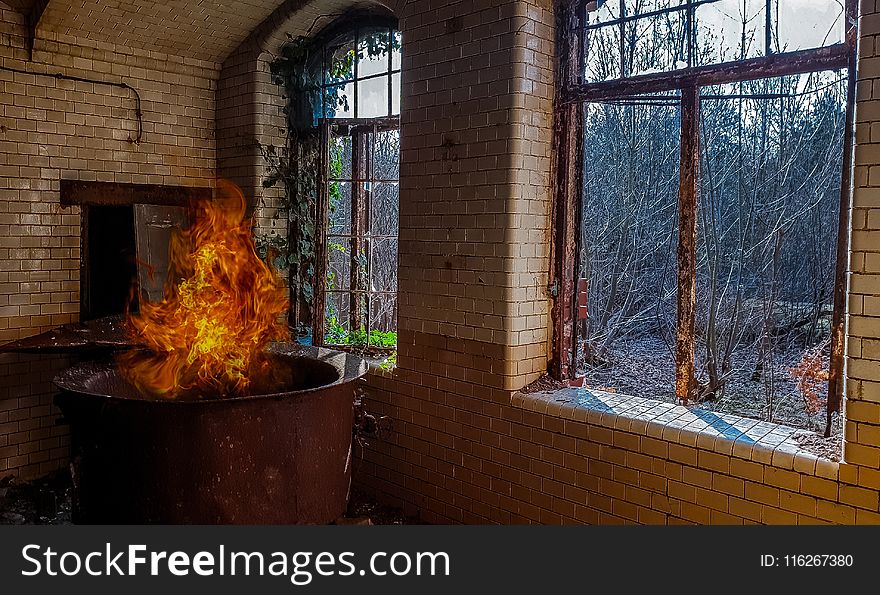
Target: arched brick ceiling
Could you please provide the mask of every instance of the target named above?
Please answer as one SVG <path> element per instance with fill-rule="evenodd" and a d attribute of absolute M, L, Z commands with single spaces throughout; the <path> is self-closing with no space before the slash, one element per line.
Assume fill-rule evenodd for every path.
<path fill-rule="evenodd" d="M 262 22 L 285 0 L 50 0 L 39 24 L 37 36 L 44 32 L 148 51 L 153 51 L 211 62 L 221 62 Z M 10 0 L 26 5 L 30 0 Z"/>

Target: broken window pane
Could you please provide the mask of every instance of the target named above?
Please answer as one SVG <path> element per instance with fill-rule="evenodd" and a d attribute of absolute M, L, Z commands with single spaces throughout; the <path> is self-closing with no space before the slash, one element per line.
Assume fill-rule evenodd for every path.
<path fill-rule="evenodd" d="M 676 312 L 676 273 L 677 215 L 680 162 L 680 105 L 676 96 L 652 96 L 605 104 L 586 104 L 582 217 L 581 289 L 586 292 L 587 306 L 576 324 L 580 370 L 590 386 L 650 397 L 673 395 L 675 382 L 674 347 Z"/>
<path fill-rule="evenodd" d="M 587 3 L 588 19 L 588 23 L 592 25 L 604 23 L 618 19 L 621 15 L 619 1 L 615 0 L 606 1 L 602 0 L 598 2 L 596 0 Z"/>
<path fill-rule="evenodd" d="M 325 118 L 349 118 L 354 116 L 354 83 L 347 83 L 347 84 L 328 87 L 325 91 Z"/>
<path fill-rule="evenodd" d="M 397 238 L 378 238 L 372 240 L 371 284 L 370 289 L 377 292 L 397 292 Z"/>
<path fill-rule="evenodd" d="M 351 235 L 351 202 L 352 182 L 342 182 L 333 180 L 329 182 L 329 199 L 328 203 L 329 217 L 328 235 Z"/>
<path fill-rule="evenodd" d="M 785 52 L 822 47 L 844 42 L 845 32 L 844 3 L 833 0 L 815 0 L 807 2 L 777 1 L 773 3 L 775 7 L 774 17 L 776 25 L 774 32 L 774 51 Z"/>
<path fill-rule="evenodd" d="M 350 238 L 329 236 L 327 242 L 327 247 L 328 269 L 326 283 L 327 291 L 333 291 L 350 289 L 352 251 Z"/>
<path fill-rule="evenodd" d="M 398 232 L 399 212 L 399 183 L 378 183 L 374 186 L 371 203 L 372 234 L 380 236 L 396 236 Z"/>
<path fill-rule="evenodd" d="M 620 43 L 620 32 L 617 26 L 609 26 L 589 31 L 586 41 L 586 67 L 585 78 L 587 82 L 598 82 L 622 78 Z"/>
<path fill-rule="evenodd" d="M 352 180 L 352 140 L 350 135 L 338 135 L 331 132 L 330 145 L 329 149 L 330 155 L 330 168 L 329 175 L 330 179 L 341 180 Z"/>
<path fill-rule="evenodd" d="M 623 53 L 625 60 L 624 64 L 626 76 L 634 76 L 658 72 L 665 72 L 688 67 L 687 30 L 686 12 L 682 10 L 642 18 L 627 22 L 624 26 Z"/>
<path fill-rule="evenodd" d="M 807 411 L 824 412 L 825 382 L 809 400 L 799 389 L 791 370 L 814 351 L 827 365 L 833 297 L 846 99 L 846 73 L 828 71 L 725 85 L 703 89 L 701 142 L 703 147 L 697 245 L 697 381 L 701 397 L 713 400 L 709 407 L 803 427 L 813 424 Z"/>
<path fill-rule="evenodd" d="M 399 176 L 400 144 L 398 130 L 379 131 L 374 138 L 374 171 L 376 181 L 382 181 L 397 180 Z"/>
<path fill-rule="evenodd" d="M 324 84 L 334 84 L 354 79 L 355 52 L 354 41 L 354 33 L 350 32 L 333 41 L 325 47 L 325 63 L 324 67 L 325 79 Z"/>
<path fill-rule="evenodd" d="M 383 334 L 371 337 L 371 344 L 378 347 L 392 347 L 395 343 L 387 344 L 394 339 L 384 333 L 395 333 L 397 324 L 397 300 L 395 294 L 378 294 L 371 297 L 370 303 L 371 323 L 371 328 Z"/>

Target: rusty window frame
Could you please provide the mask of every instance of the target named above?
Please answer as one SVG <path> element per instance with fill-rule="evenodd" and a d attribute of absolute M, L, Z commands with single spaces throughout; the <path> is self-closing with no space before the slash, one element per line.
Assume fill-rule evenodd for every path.
<path fill-rule="evenodd" d="M 550 373 L 559 380 L 575 381 L 578 344 L 574 339 L 578 320 L 586 316 L 586 287 L 576 286 L 582 202 L 583 104 L 591 102 L 680 89 L 682 95 L 681 164 L 682 172 L 679 189 L 678 297 L 678 318 L 676 328 L 676 397 L 686 405 L 694 390 L 695 320 L 694 304 L 696 224 L 699 166 L 699 91 L 700 87 L 835 69 L 848 69 L 845 121 L 834 294 L 834 305 L 825 436 L 830 435 L 832 415 L 841 411 L 843 392 L 847 279 L 854 138 L 854 116 L 858 38 L 858 0 L 844 0 L 845 41 L 820 48 L 780 53 L 771 53 L 771 27 L 765 27 L 765 54 L 761 57 L 693 67 L 689 43 L 687 68 L 592 83 L 585 82 L 587 36 L 592 28 L 587 21 L 588 0 L 556 0 L 556 55 L 554 149 L 555 186 L 553 199 L 550 293 L 555 298 L 551 312 L 553 333 Z M 687 30 L 692 32 L 691 14 L 700 5 L 714 0 L 686 0 L 682 5 L 630 17 L 625 16 L 601 25 L 609 26 L 672 11 L 687 10 Z M 765 9 L 765 18 L 770 19 L 770 11 Z"/>
<path fill-rule="evenodd" d="M 371 191 L 356 192 L 356 188 L 363 189 L 363 183 L 373 184 L 393 181 L 376 179 L 371 156 L 372 150 L 355 149 L 363 140 L 372 136 L 374 144 L 377 133 L 400 130 L 400 116 L 375 118 L 322 118 L 319 122 L 321 150 L 317 208 L 318 223 L 316 231 L 316 264 L 315 303 L 313 321 L 313 344 L 321 346 L 341 347 L 339 345 L 326 343 L 326 308 L 328 293 L 350 294 L 351 303 L 349 315 L 359 318 L 360 307 L 356 302 L 358 296 L 366 296 L 366 304 L 363 313 L 368 340 L 372 330 L 371 309 L 371 297 L 378 295 L 397 295 L 397 292 L 371 290 L 373 245 L 373 239 L 384 239 L 391 236 L 377 236 L 372 233 Z M 346 136 L 352 136 L 353 152 L 360 153 L 362 159 L 353 154 L 351 178 L 352 189 L 351 234 L 331 234 L 335 237 L 347 237 L 359 247 L 351 250 L 349 267 L 351 278 L 348 290 L 328 290 L 327 285 L 328 260 L 329 256 L 327 247 L 330 212 L 329 206 L 330 187 L 334 180 L 329 175 L 331 137 L 337 129 L 344 132 Z M 370 346 L 368 341 L 365 350 L 390 353 L 395 348 L 381 348 Z M 367 252 L 366 267 L 362 266 L 359 257 L 361 247 Z M 366 279 L 368 287 L 362 288 L 361 279 Z"/>

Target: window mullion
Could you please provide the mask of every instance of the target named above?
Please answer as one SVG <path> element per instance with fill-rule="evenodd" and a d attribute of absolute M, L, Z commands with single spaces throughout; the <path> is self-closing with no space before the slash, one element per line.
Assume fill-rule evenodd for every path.
<path fill-rule="evenodd" d="M 840 413 L 844 394 L 844 381 L 846 330 L 846 318 L 848 283 L 847 271 L 848 267 L 851 226 L 851 209 L 853 180 L 856 86 L 857 80 L 856 59 L 858 47 L 858 37 L 857 22 L 858 8 L 855 0 L 846 0 L 846 43 L 850 49 L 843 149 L 841 188 L 839 211 L 836 262 L 831 333 L 831 351 L 829 359 L 829 376 L 825 436 L 830 437 L 833 413 Z"/>
<path fill-rule="evenodd" d="M 696 299 L 696 223 L 699 169 L 699 117 L 700 107 L 699 88 L 694 86 L 682 90 L 681 123 L 681 144 L 679 206 L 678 279 L 677 308 L 676 367 L 676 398 L 685 404 L 694 396 L 695 380 L 695 321 Z"/>

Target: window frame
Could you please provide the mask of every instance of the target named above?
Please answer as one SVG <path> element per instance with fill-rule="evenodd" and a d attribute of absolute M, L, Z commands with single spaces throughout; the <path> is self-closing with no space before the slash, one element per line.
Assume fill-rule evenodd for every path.
<path fill-rule="evenodd" d="M 835 277 L 831 351 L 825 436 L 830 434 L 833 413 L 842 411 L 848 257 L 853 169 L 855 85 L 858 38 L 858 0 L 844 0 L 845 42 L 812 49 L 772 54 L 768 27 L 765 56 L 693 67 L 689 49 L 688 68 L 595 82 L 585 82 L 587 37 L 590 30 L 586 0 L 557 0 L 556 121 L 553 140 L 556 165 L 553 210 L 553 242 L 551 249 L 550 293 L 556 298 L 552 309 L 553 337 L 550 373 L 558 379 L 577 384 L 575 326 L 585 315 L 585 288 L 578 286 L 578 253 L 582 210 L 583 106 L 590 102 L 677 90 L 682 94 L 681 156 L 680 160 L 678 268 L 678 312 L 676 328 L 676 397 L 686 405 L 691 398 L 695 384 L 695 344 L 696 214 L 700 166 L 699 111 L 701 87 L 819 71 L 847 68 L 847 94 Z M 704 0 L 684 0 L 680 6 L 633 17 L 621 17 L 610 24 L 685 9 L 708 3 Z M 689 38 L 692 29 L 688 16 Z"/>
<path fill-rule="evenodd" d="M 316 277 L 319 281 L 315 286 L 315 302 L 312 333 L 314 345 L 338 348 L 346 346 L 326 343 L 326 308 L 328 293 L 339 293 L 352 295 L 363 294 L 367 295 L 366 318 L 367 345 L 357 347 L 365 351 L 388 353 L 394 351 L 396 347 L 385 348 L 369 345 L 371 327 L 370 298 L 374 295 L 397 295 L 397 291 L 375 291 L 369 289 L 327 290 L 328 255 L 327 242 L 329 236 L 338 234 L 328 234 L 330 221 L 329 198 L 331 180 L 329 174 L 331 134 L 334 128 L 345 128 L 349 131 L 375 135 L 381 132 L 400 130 L 400 116 L 374 118 L 323 118 L 319 121 L 321 152 L 318 186 L 316 249 Z M 371 217 L 370 192 L 365 192 L 366 202 L 358 209 L 352 208 L 350 238 L 355 241 L 363 241 L 369 254 L 367 268 L 367 280 L 371 279 L 372 249 L 372 239 L 376 238 L 371 231 Z M 359 182 L 377 183 L 372 171 L 364 177 L 357 177 L 353 160 L 351 173 L 353 186 Z M 354 250 L 351 254 L 350 269 L 353 279 L 362 267 Z M 365 211 L 367 220 L 366 229 L 361 218 Z M 356 199 L 352 196 L 353 207 Z"/>
<path fill-rule="evenodd" d="M 320 68 L 320 84 L 317 89 L 320 99 L 320 114 L 316 114 L 319 121 L 325 119 L 363 119 L 359 113 L 359 82 L 385 78 L 388 95 L 387 112 L 384 116 L 377 116 L 377 118 L 394 117 L 394 76 L 398 74 L 398 81 L 402 71 L 402 61 L 395 69 L 393 51 L 388 52 L 386 69 L 380 72 L 364 76 L 359 76 L 359 58 L 353 60 L 351 77 L 333 81 L 329 80 L 329 51 L 335 42 L 349 35 L 353 35 L 355 51 L 361 40 L 361 32 L 368 30 L 383 30 L 388 34 L 389 44 L 395 36 L 400 34 L 396 21 L 383 18 L 365 18 L 334 28 L 331 35 L 327 35 L 321 47 L 320 63 L 314 67 Z M 331 89 L 349 84 L 353 85 L 353 94 L 351 108 L 352 118 L 336 118 L 327 116 L 327 92 Z M 397 92 L 401 91 L 399 82 Z"/>

